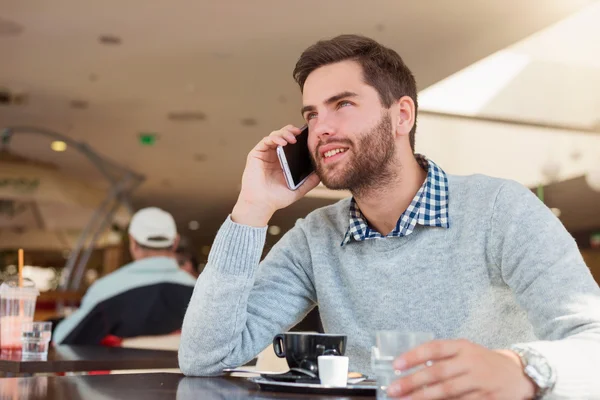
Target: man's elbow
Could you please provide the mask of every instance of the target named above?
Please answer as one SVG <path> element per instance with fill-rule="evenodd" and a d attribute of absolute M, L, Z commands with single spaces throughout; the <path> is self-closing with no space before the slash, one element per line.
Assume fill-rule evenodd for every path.
<path fill-rule="evenodd" d="M 222 370 L 221 363 L 217 361 L 212 363 L 205 360 L 202 356 L 180 347 L 178 354 L 179 367 L 182 373 L 187 376 L 214 376 L 222 374 Z"/>

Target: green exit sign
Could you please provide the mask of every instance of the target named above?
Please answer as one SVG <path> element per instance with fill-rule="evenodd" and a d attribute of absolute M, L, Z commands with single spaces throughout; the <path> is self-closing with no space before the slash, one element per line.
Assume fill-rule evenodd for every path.
<path fill-rule="evenodd" d="M 145 132 L 139 134 L 139 141 L 142 146 L 151 146 L 155 145 L 158 135 L 157 133 L 151 133 Z"/>

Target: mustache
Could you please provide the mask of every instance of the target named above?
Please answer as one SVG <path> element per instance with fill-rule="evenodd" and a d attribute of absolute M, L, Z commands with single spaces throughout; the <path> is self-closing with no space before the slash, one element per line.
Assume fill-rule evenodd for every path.
<path fill-rule="evenodd" d="M 320 142 L 315 150 L 314 155 L 314 159 L 319 159 L 320 152 L 320 148 L 323 146 L 331 144 L 339 144 L 351 148 L 353 147 L 353 143 L 351 140 L 347 139 L 334 139 L 324 142 Z"/>

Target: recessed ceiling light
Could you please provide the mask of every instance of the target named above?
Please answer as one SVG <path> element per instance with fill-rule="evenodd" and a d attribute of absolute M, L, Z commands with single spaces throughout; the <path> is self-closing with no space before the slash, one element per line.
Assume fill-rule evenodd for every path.
<path fill-rule="evenodd" d="M 71 100 L 69 104 L 71 108 L 76 109 L 86 109 L 89 107 L 89 103 L 87 101 L 83 100 L 79 100 L 75 99 L 77 100 Z"/>
<path fill-rule="evenodd" d="M 194 155 L 194 160 L 197 162 L 203 162 L 207 160 L 207 155 L 205 154 L 199 153 Z"/>
<path fill-rule="evenodd" d="M 24 29 L 21 25 L 13 21 L 11 21 L 6 19 L 0 18 L 0 36 L 16 36 L 22 33 Z"/>
<path fill-rule="evenodd" d="M 191 121 L 203 121 L 207 118 L 206 114 L 200 111 L 178 111 L 176 112 L 168 112 L 167 118 L 172 121 L 182 121 L 186 122 Z"/>
<path fill-rule="evenodd" d="M 281 233 L 281 229 L 279 226 L 273 225 L 268 228 L 268 233 L 271 235 L 276 236 L 280 234 Z"/>
<path fill-rule="evenodd" d="M 99 41 L 101 44 L 108 45 L 119 45 L 122 43 L 122 39 L 119 37 L 115 35 L 102 35 L 99 37 Z"/>
<path fill-rule="evenodd" d="M 253 126 L 257 125 L 257 120 L 253 118 L 244 118 L 241 120 L 241 124 L 244 126 Z"/>
<path fill-rule="evenodd" d="M 199 229 L 200 225 L 198 221 L 193 220 L 189 222 L 188 226 L 190 230 L 195 231 Z"/>
<path fill-rule="evenodd" d="M 29 96 L 27 93 L 21 92 L 15 92 L 13 95 L 12 100 L 12 104 L 17 105 L 26 105 L 29 101 Z"/>
<path fill-rule="evenodd" d="M 61 141 L 53 141 L 51 144 L 51 149 L 56 152 L 63 152 L 67 149 L 67 145 L 65 142 Z"/>
<path fill-rule="evenodd" d="M 561 210 L 558 208 L 551 208 L 552 213 L 558 218 L 560 218 L 561 214 Z"/>

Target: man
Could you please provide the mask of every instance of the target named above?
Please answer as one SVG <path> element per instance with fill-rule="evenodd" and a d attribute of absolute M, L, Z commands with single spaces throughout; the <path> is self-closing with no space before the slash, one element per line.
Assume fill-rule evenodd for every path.
<path fill-rule="evenodd" d="M 181 269 L 196 278 L 200 275 L 200 265 L 197 258 L 195 254 L 191 249 L 189 244 L 187 240 L 185 245 L 180 244 L 176 251 L 176 259 L 178 264 Z"/>
<path fill-rule="evenodd" d="M 286 330 L 318 303 L 325 331 L 348 334 L 347 352 L 352 370 L 370 373 L 370 351 L 375 331 L 386 329 L 433 332 L 437 340 L 422 345 L 396 359 L 395 367 L 402 371 L 421 364 L 429 366 L 397 381 L 389 387 L 389 395 L 414 399 L 527 399 L 552 393 L 580 398 L 600 397 L 597 367 L 600 363 L 600 292 L 572 239 L 560 222 L 529 190 L 514 182 L 478 175 L 464 177 L 447 174 L 431 160 L 414 153 L 417 109 L 416 86 L 413 75 L 396 52 L 362 36 L 345 35 L 310 46 L 300 57 L 293 74 L 302 92 L 302 114 L 309 127 L 308 145 L 317 171 L 298 191 L 288 191 L 275 153 L 276 146 L 295 142 L 299 129 L 289 125 L 265 137 L 248 155 L 238 201 L 215 238 L 208 264 L 199 280 L 184 320 L 179 357 L 181 370 L 188 375 L 218 374 L 223 368 L 242 365 L 265 347 L 276 333 Z M 297 201 L 320 182 L 332 189 L 349 189 L 354 197 L 312 212 L 285 235 L 258 266 L 267 225 L 274 212 Z"/>
<path fill-rule="evenodd" d="M 129 229 L 130 247 L 133 262 L 98 280 L 90 287 L 82 300 L 81 307 L 58 325 L 53 334 L 53 341 L 58 344 L 99 344 L 105 336 L 112 335 L 123 338 L 140 336 L 168 334 L 181 329 L 182 321 L 196 281 L 194 276 L 179 268 L 175 254 L 179 239 L 175 222 L 170 214 L 158 208 L 146 208 L 137 212 L 132 218 Z"/>

